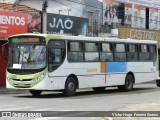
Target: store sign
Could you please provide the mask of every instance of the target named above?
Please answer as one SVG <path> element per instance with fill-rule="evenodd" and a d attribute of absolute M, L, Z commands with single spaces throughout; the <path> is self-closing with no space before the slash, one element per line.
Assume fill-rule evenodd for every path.
<path fill-rule="evenodd" d="M 150 40 L 154 40 L 154 32 L 152 31 L 143 30 L 135 29 L 130 29 L 129 38 L 138 39 Z"/>
<path fill-rule="evenodd" d="M 27 32 L 27 28 L 28 16 L 27 14 L 14 12 L 0 11 L 0 37 L 2 38 L 6 38 L 11 35 L 23 33 L 26 33 Z"/>
<path fill-rule="evenodd" d="M 47 33 L 50 34 L 65 34 L 74 36 L 79 35 L 86 35 L 87 32 L 88 20 L 89 19 L 77 17 L 67 16 L 63 15 L 55 14 L 48 13 L 47 16 Z"/>
<path fill-rule="evenodd" d="M 135 28 L 121 27 L 119 30 L 119 37 L 123 39 L 132 38 L 132 39 L 143 40 L 153 40 L 160 41 L 160 31 L 149 30 L 143 29 Z M 159 44 L 159 48 L 160 46 L 160 42 L 158 42 Z"/>

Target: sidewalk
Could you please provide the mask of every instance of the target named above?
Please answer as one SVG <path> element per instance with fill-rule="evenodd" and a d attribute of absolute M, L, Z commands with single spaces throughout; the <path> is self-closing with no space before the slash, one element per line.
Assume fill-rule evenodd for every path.
<path fill-rule="evenodd" d="M 28 93 L 29 91 L 28 90 L 24 90 L 12 89 L 8 89 L 4 87 L 0 87 L 0 95 L 3 94 L 22 94 L 20 93 L 24 94 L 22 93 Z"/>

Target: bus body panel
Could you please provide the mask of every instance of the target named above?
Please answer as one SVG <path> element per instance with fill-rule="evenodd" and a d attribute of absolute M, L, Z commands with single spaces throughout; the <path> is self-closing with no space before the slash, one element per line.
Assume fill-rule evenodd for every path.
<path fill-rule="evenodd" d="M 46 67 L 45 75 L 44 79 L 35 85 L 31 87 L 26 88 L 24 87 L 15 87 L 7 81 L 9 80 L 7 78 L 6 81 L 6 88 L 23 89 L 45 90 L 61 90 L 65 89 L 65 83 L 67 79 L 70 75 L 74 75 L 77 77 L 78 81 L 78 88 L 90 88 L 94 87 L 113 86 L 124 85 L 125 83 L 125 79 L 128 73 L 133 73 L 135 79 L 135 83 L 140 83 L 154 80 L 158 77 L 156 66 L 156 62 L 144 61 L 133 61 L 135 62 L 127 61 L 111 61 L 101 62 L 103 61 L 97 62 L 69 62 L 68 60 L 67 43 L 66 46 L 66 55 L 65 59 L 61 65 L 56 69 L 51 72 L 48 71 L 48 63 Z M 41 35 L 33 34 L 33 36 L 43 36 L 46 40 L 46 46 L 48 45 L 47 44 L 50 39 L 54 40 L 60 40 L 58 39 L 67 40 L 72 40 L 76 41 L 80 40 L 84 42 L 87 41 L 95 42 L 96 41 L 112 43 L 122 43 L 127 44 L 125 43 L 146 44 L 152 44 L 156 45 L 156 41 L 138 40 L 126 40 L 128 39 L 123 40 L 116 38 L 110 39 L 98 38 L 74 36 L 75 37 L 69 36 L 57 35 Z M 30 77 L 35 75 L 29 74 L 28 75 L 23 75 L 22 79 L 20 78 L 22 83 L 25 82 L 23 79 L 26 79 L 29 75 L 31 80 L 35 78 L 36 77 Z M 7 72 L 7 77 L 11 78 L 10 73 Z M 41 76 L 42 75 L 37 75 L 37 77 Z"/>

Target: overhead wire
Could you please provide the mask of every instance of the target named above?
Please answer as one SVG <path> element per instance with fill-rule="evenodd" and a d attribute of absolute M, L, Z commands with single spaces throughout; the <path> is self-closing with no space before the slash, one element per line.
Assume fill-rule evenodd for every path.
<path fill-rule="evenodd" d="M 91 7 L 96 8 L 102 10 L 102 8 L 100 7 L 95 6 L 82 3 L 71 0 L 64 0 L 66 1 L 78 4 Z M 63 3 L 58 0 L 53 0 L 53 1 L 62 5 L 70 7 L 76 9 L 80 9 L 82 8 L 73 7 L 75 6 L 68 5 L 63 2 Z"/>

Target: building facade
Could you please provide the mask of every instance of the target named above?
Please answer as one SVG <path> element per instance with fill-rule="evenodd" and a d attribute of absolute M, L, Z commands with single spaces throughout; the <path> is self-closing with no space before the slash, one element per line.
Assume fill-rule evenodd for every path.
<path fill-rule="evenodd" d="M 101 2 L 97 0 L 48 0 L 48 2 L 47 13 L 56 14 L 62 15 L 71 16 L 82 18 L 87 18 L 89 21 L 87 28 L 88 28 L 87 32 L 87 36 L 98 36 L 98 33 L 103 22 L 103 6 L 102 2 Z M 34 8 L 38 10 L 42 10 L 42 8 L 43 0 L 21 0 L 19 3 L 19 4 L 28 6 Z"/>

